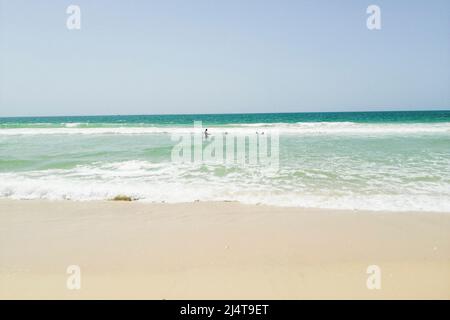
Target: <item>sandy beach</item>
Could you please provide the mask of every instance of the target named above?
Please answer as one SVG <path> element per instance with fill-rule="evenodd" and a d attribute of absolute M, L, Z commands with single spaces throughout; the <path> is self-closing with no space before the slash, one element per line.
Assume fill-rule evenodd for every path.
<path fill-rule="evenodd" d="M 0 200 L 0 299 L 59 299 L 263 299 L 358 298 L 365 299 L 426 298 L 450 299 L 450 213 L 404 213 L 324 210 L 247 205 L 231 202 L 202 202 L 178 204 L 101 201 L 97 202 Z M 68 290 L 66 284 L 69 275 L 65 272 L 69 265 L 78 265 L 81 270 L 81 290 Z M 381 289 L 369 290 L 366 285 L 368 276 L 366 272 L 368 265 L 378 265 L 381 271 Z"/>

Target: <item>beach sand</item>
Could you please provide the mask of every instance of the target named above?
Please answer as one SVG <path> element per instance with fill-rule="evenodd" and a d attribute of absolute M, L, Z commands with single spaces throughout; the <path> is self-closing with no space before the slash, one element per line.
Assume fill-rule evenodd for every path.
<path fill-rule="evenodd" d="M 0 200 L 0 298 L 49 299 L 243 299 L 284 299 L 335 298 L 352 299 L 431 298 L 450 299 L 450 213 L 409 213 L 348 211 L 290 208 L 238 204 L 233 202 L 203 202 L 176 204 L 102 201 L 97 202 Z M 78 265 L 81 269 L 81 290 L 68 290 L 66 286 L 68 275 L 65 271 L 69 265 Z M 369 290 L 365 284 L 369 275 L 365 272 L 370 265 L 378 265 L 381 271 L 381 289 Z"/>

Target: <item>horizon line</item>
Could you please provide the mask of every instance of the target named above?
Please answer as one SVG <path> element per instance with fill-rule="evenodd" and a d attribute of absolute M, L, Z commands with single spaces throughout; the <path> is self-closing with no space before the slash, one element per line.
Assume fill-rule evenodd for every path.
<path fill-rule="evenodd" d="M 17 116 L 0 116 L 0 119 L 15 118 L 47 118 L 70 117 L 100 117 L 129 116 L 188 116 L 197 115 L 201 116 L 206 115 L 237 115 L 260 114 L 300 114 L 323 113 L 365 113 L 388 112 L 446 112 L 450 111 L 450 107 L 447 109 L 437 109 L 423 110 L 419 109 L 415 110 L 366 110 L 344 111 L 303 111 L 281 112 L 249 112 L 211 113 L 170 113 L 164 114 L 160 113 L 150 114 L 105 114 L 83 115 L 35 115 L 23 116 L 25 115 Z"/>

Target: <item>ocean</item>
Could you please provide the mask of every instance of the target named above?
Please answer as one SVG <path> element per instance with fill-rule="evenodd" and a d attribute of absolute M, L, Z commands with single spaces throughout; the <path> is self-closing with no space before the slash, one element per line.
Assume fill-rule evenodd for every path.
<path fill-rule="evenodd" d="M 105 200 L 120 195 L 126 195 L 138 201 L 151 202 L 238 201 L 243 203 L 318 208 L 395 211 L 427 211 L 450 212 L 450 111 L 412 111 L 406 112 L 281 113 L 249 114 L 92 116 L 0 118 L 0 198 L 27 199 Z M 276 131 L 279 135 L 279 164 L 277 170 L 262 170 L 261 165 L 247 165 L 231 163 L 181 163 L 173 161 L 172 153 L 177 141 L 173 141 L 173 134 L 195 134 L 194 121 L 201 121 L 212 137 L 226 134 L 251 136 L 257 133 Z M 203 141 L 205 147 L 213 139 Z"/>

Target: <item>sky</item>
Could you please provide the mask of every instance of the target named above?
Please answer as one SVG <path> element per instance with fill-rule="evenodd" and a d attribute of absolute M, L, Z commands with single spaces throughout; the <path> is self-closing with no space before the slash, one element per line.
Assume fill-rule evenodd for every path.
<path fill-rule="evenodd" d="M 68 115 L 291 112 L 406 110 L 425 110 L 450 109 L 450 0 L 348 0 L 344 1 L 326 0 L 164 0 L 152 1 L 72 0 L 68 1 L 42 0 L 38 1 L 0 0 L 0 116 L 45 116 Z M 69 16 L 65 11 L 69 5 L 78 5 L 81 10 L 81 30 L 68 30 L 65 24 Z M 381 8 L 381 30 L 369 30 L 366 25 L 368 6 L 374 4 Z"/>

